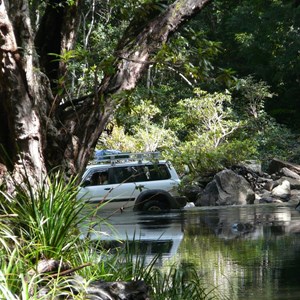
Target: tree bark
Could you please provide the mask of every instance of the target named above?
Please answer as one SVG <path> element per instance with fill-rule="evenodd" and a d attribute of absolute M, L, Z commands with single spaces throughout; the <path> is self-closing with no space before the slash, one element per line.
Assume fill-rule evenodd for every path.
<path fill-rule="evenodd" d="M 53 97 L 53 91 L 56 87 L 55 80 L 64 74 L 64 65 L 51 62 L 49 52 L 61 55 L 63 51 L 72 49 L 76 36 L 76 26 L 80 10 L 80 0 L 75 1 L 72 6 L 67 5 L 67 1 L 50 1 L 35 40 L 40 57 L 39 62 L 36 58 L 34 41 L 29 19 L 28 0 L 12 0 L 8 2 L 0 0 L 0 58 L 1 62 L 0 79 L 0 145 L 0 162 L 18 178 L 22 178 L 25 169 L 32 181 L 38 181 L 54 167 L 62 167 L 69 175 L 82 174 L 99 138 L 105 127 L 118 105 L 122 103 L 127 91 L 133 89 L 143 72 L 151 62 L 151 57 L 167 40 L 170 34 L 188 19 L 205 7 L 211 0 L 177 0 L 163 11 L 153 10 L 142 19 L 137 15 L 128 27 L 115 52 L 114 73 L 106 75 L 94 94 L 62 104 L 60 97 Z M 55 3 L 63 4 L 61 10 L 52 11 Z"/>
<path fill-rule="evenodd" d="M 1 115 L 0 124 L 1 128 L 0 137 L 1 148 L 0 149 L 0 163 L 6 166 L 6 169 L 11 172 L 15 180 L 21 181 L 26 177 L 31 180 L 32 184 L 38 181 L 47 173 L 43 153 L 43 147 L 45 147 L 45 137 L 43 136 L 41 128 L 43 121 L 42 115 L 46 109 L 47 94 L 45 94 L 44 85 L 42 81 L 42 77 L 39 73 L 34 71 L 36 63 L 34 56 L 34 47 L 29 19 L 29 13 L 27 1 L 10 1 L 10 4 L 0 1 L 0 59 L 1 63 L 0 76 L 0 107 Z M 26 171 L 30 176 L 26 176 Z"/>

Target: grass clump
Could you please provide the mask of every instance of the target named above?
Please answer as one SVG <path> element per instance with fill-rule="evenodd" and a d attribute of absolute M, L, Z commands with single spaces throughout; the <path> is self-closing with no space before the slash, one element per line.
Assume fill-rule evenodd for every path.
<path fill-rule="evenodd" d="M 154 291 L 153 300 L 164 300 L 169 299 L 176 300 L 207 299 L 218 299 L 215 287 L 211 289 L 206 288 L 195 268 L 188 267 L 190 268 L 183 267 L 171 266 L 169 270 L 166 273 L 159 269 L 154 269 L 150 281 Z"/>
<path fill-rule="evenodd" d="M 2 210 L 9 215 L 14 215 L 15 217 L 10 219 L 10 223 L 13 227 L 16 234 L 25 241 L 31 241 L 39 250 L 39 255 L 45 258 L 56 256 L 55 255 L 59 256 L 68 250 L 72 244 L 76 243 L 78 236 L 75 231 L 78 225 L 82 220 L 78 217 L 84 205 L 82 202 L 76 200 L 77 190 L 75 183 L 75 179 L 67 183 L 63 179 L 58 173 L 47 180 L 38 190 L 34 190 L 29 186 L 19 184 L 15 186 L 15 191 L 14 195 L 2 193 L 4 199 L 1 206 Z"/>

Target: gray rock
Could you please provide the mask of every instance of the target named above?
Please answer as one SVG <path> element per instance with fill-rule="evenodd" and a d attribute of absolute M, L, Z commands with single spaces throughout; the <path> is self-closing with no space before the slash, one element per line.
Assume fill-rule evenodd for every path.
<path fill-rule="evenodd" d="M 300 165 L 299 165 L 281 160 L 276 158 L 273 158 L 269 165 L 269 168 L 268 173 L 272 174 L 274 173 L 278 173 L 282 170 L 281 169 L 285 167 L 292 171 L 296 173 L 300 173 Z"/>
<path fill-rule="evenodd" d="M 272 191 L 275 187 L 279 185 L 280 184 L 274 181 L 269 181 L 264 184 L 264 189 L 266 189 L 268 191 Z"/>
<path fill-rule="evenodd" d="M 247 160 L 245 161 L 240 163 L 239 165 L 243 166 L 252 171 L 256 173 L 260 174 L 262 173 L 262 169 L 261 162 L 257 160 Z"/>
<path fill-rule="evenodd" d="M 300 180 L 291 178 L 289 177 L 281 177 L 277 182 L 279 183 L 277 184 L 282 184 L 282 182 L 286 180 L 287 182 L 288 180 L 290 184 L 290 188 L 293 189 L 300 190 Z"/>
<path fill-rule="evenodd" d="M 196 206 L 230 205 L 234 205 L 253 204 L 255 199 L 255 194 L 248 181 L 243 177 L 230 170 L 223 170 L 215 175 L 214 179 L 207 185 L 203 192 L 203 193 L 196 203 Z"/>
<path fill-rule="evenodd" d="M 284 176 L 299 180 L 300 180 L 300 175 L 295 172 L 291 170 L 286 167 L 285 167 L 281 169 L 281 172 Z"/>
<path fill-rule="evenodd" d="M 94 300 L 109 300 L 122 299 L 127 300 L 125 299 L 138 300 L 150 300 L 149 295 L 148 297 L 149 288 L 144 281 L 115 282 L 111 282 L 95 281 L 90 284 L 86 290 L 87 294 L 87 299 Z"/>
<path fill-rule="evenodd" d="M 272 197 L 261 197 L 263 198 L 259 199 L 259 203 L 276 203 L 278 202 L 277 199 L 276 199 Z"/>
<path fill-rule="evenodd" d="M 216 202 L 217 197 L 218 199 L 218 190 L 216 182 L 214 180 L 207 184 L 207 185 L 203 192 L 197 200 L 195 204 L 197 206 L 212 206 L 217 205 Z"/>
<path fill-rule="evenodd" d="M 291 194 L 290 196 L 289 203 L 292 203 L 297 204 L 300 200 L 300 190 L 291 190 Z"/>
<path fill-rule="evenodd" d="M 203 192 L 203 190 L 200 186 L 194 185 L 187 185 L 182 188 L 182 193 L 186 198 L 187 196 L 188 202 L 194 202 L 196 201 L 199 194 Z"/>
<path fill-rule="evenodd" d="M 272 191 L 272 196 L 274 197 L 278 197 L 278 198 L 287 200 L 290 196 L 291 193 L 290 184 L 288 180 L 284 180 L 281 184 L 275 187 Z"/>

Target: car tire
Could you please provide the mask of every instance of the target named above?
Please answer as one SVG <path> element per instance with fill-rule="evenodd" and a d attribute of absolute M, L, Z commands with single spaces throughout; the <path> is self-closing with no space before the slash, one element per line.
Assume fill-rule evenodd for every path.
<path fill-rule="evenodd" d="M 156 212 L 163 211 L 168 209 L 166 204 L 160 201 L 156 200 L 148 200 L 143 206 L 143 211 Z"/>

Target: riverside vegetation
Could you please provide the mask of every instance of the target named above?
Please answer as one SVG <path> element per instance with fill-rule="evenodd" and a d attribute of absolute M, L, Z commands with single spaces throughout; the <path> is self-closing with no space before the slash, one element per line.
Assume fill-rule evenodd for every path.
<path fill-rule="evenodd" d="M 84 238 L 80 237 L 79 225 L 92 216 L 82 214 L 85 204 L 76 200 L 77 188 L 75 183 L 76 179 L 65 182 L 60 174 L 56 174 L 47 179 L 47 184 L 43 184 L 35 193 L 31 188 L 29 184 L 15 185 L 14 196 L 1 191 L 0 238 L 0 298 L 9 300 L 26 299 L 88 299 L 94 299 L 90 287 L 101 280 L 101 283 L 120 282 L 142 282 L 148 289 L 144 298 L 139 294 L 129 299 L 220 299 L 214 289 L 208 290 L 203 286 L 201 278 L 194 269 L 182 267 L 178 269 L 171 265 L 166 271 L 155 267 L 155 259 L 147 266 L 142 255 L 135 257 L 129 252 L 122 250 L 112 254 L 103 248 L 100 241 L 95 244 L 88 237 Z M 49 262 L 56 265 L 55 271 L 48 266 Z M 116 299 L 114 298 L 96 298 L 100 299 Z M 90 228 L 94 227 L 89 223 Z"/>

